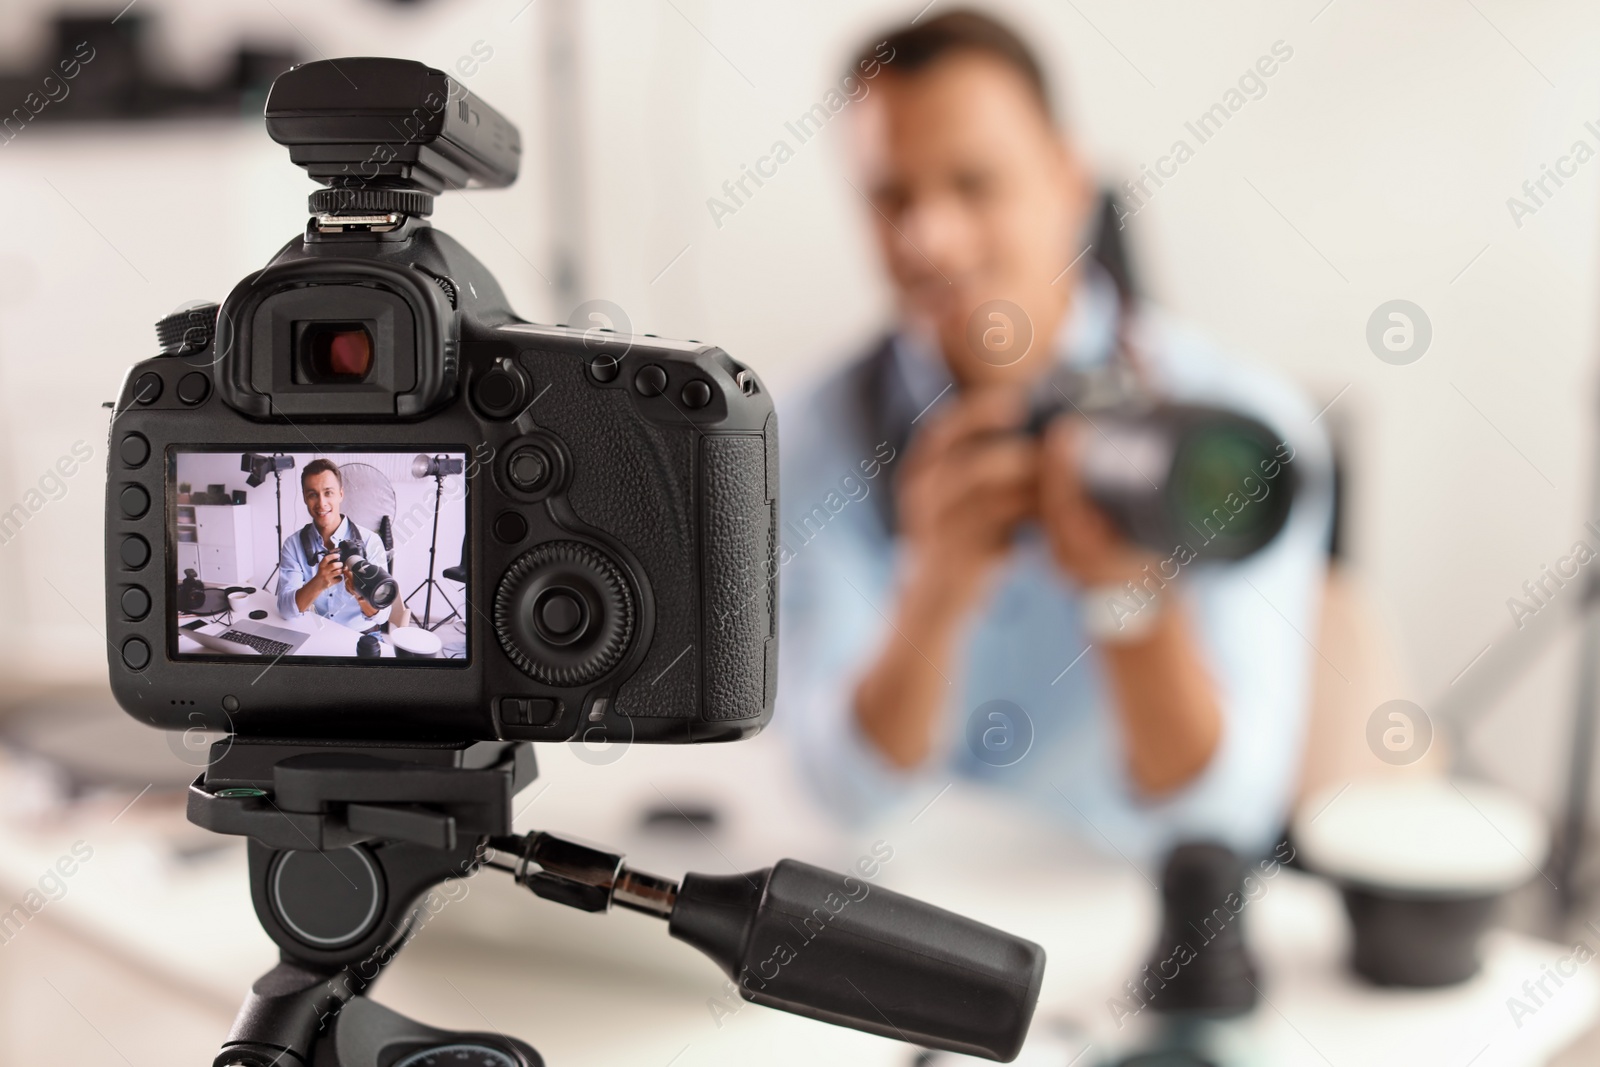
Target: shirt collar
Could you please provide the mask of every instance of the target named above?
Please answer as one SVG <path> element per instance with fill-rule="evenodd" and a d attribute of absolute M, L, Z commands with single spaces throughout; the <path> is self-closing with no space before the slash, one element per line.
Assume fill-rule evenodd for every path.
<path fill-rule="evenodd" d="M 340 524 L 336 529 L 333 538 L 333 543 L 336 548 L 341 540 L 353 539 L 353 535 L 349 528 L 350 521 L 347 515 L 342 515 Z M 313 542 L 320 551 L 328 551 L 326 543 L 316 525 L 314 519 L 309 523 L 313 536 Z"/>

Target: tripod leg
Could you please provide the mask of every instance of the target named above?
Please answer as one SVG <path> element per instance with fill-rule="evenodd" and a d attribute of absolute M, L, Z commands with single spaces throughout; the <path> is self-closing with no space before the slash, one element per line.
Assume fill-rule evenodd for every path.
<path fill-rule="evenodd" d="M 431 630 L 431 604 L 434 587 L 436 583 L 434 577 L 438 530 L 439 512 L 442 499 L 442 474 L 435 474 L 436 486 L 436 493 L 430 542 L 429 567 L 427 580 L 428 592 L 423 619 L 423 627 Z"/>
<path fill-rule="evenodd" d="M 438 585 L 439 596 L 451 608 L 450 613 L 433 625 L 425 626 L 432 632 L 458 616 L 464 618 L 461 611 L 456 606 L 450 598 L 442 585 Z"/>

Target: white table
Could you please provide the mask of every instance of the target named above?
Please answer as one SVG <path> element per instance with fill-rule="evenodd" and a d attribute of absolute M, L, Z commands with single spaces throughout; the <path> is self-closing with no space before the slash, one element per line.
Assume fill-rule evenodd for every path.
<path fill-rule="evenodd" d="M 1157 917 L 1156 894 L 1139 874 L 1117 860 L 1094 859 L 987 798 L 956 787 L 860 836 L 833 832 L 800 800 L 779 738 L 769 735 L 737 746 L 635 747 L 603 767 L 580 761 L 567 746 L 540 747 L 541 779 L 518 798 L 519 828 L 547 828 L 622 847 L 636 866 L 666 875 L 759 868 L 784 854 L 840 868 L 880 837 L 896 849 L 881 882 L 1041 941 L 1050 960 L 1034 1032 L 1039 1062 L 1063 1067 L 1087 1041 L 1094 1046 L 1078 1066 L 1090 1067 L 1119 1037 L 1105 1005 L 1149 950 Z M 906 1046 L 747 1005 L 718 1026 L 706 1002 L 719 994 L 723 977 L 700 953 L 667 938 L 664 923 L 636 914 L 584 915 L 535 898 L 496 872 L 484 872 L 419 935 L 384 976 L 375 999 L 429 1023 L 465 1029 L 501 1028 L 531 1041 L 551 1063 L 691 1067 L 841 1063 L 909 1067 Z M 1600 1003 L 1600 966 L 1588 964 L 1518 1029 L 1505 1001 L 1569 948 L 1503 931 L 1490 936 L 1484 973 L 1462 986 L 1434 991 L 1386 991 L 1365 986 L 1343 969 L 1347 929 L 1336 894 L 1317 880 L 1285 870 L 1245 913 L 1247 936 L 1260 962 L 1266 1003 L 1242 1028 L 1262 1064 L 1331 1067 L 1436 1064 L 1453 1067 L 1534 1067 L 1593 1025 Z M 92 842 L 96 855 L 70 881 L 70 890 L 31 921 L 70 930 L 160 979 L 117 987 L 123 999 L 180 989 L 215 1020 L 213 1033 L 155 1035 L 115 1027 L 116 1009 L 80 998 L 57 1026 L 81 1029 L 85 1047 L 107 1053 L 89 1022 L 122 1048 L 159 1037 L 187 1050 L 220 1042 L 231 1007 L 276 955 L 251 914 L 242 847 L 182 861 L 162 839 L 181 824 L 181 808 L 146 799 L 118 817 L 127 797 L 110 797 L 30 831 L 0 821 L 0 901 L 9 904 L 78 838 Z M 642 835 L 638 816 L 645 804 L 714 801 L 726 817 L 710 841 L 688 833 Z M 16 795 L 16 782 L 0 767 L 0 797 Z M 46 960 L 13 980 L 37 982 Z M 0 969 L 19 956 L 0 944 Z"/>
<path fill-rule="evenodd" d="M 296 656 L 321 657 L 354 657 L 362 631 L 314 613 L 304 613 L 293 619 L 284 619 L 277 611 L 275 595 L 259 589 L 234 602 L 232 617 L 234 621 L 247 621 L 251 611 L 266 611 L 266 617 L 257 621 L 269 625 L 295 630 L 310 635 L 295 652 Z M 193 621 L 197 616 L 179 615 L 178 650 L 180 654 L 191 653 L 213 655 L 218 653 L 189 638 L 181 628 L 184 623 Z M 380 635 L 380 655 L 393 658 L 396 652 L 385 635 Z M 214 620 L 207 631 L 220 634 L 228 625 Z M 369 628 L 376 623 L 368 621 L 362 629 Z M 218 620 L 229 618 L 224 614 L 214 618 Z"/>

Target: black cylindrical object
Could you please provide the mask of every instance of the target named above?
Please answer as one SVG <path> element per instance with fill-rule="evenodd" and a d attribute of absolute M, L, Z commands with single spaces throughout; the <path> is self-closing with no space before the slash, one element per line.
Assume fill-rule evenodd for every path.
<path fill-rule="evenodd" d="M 1479 945 L 1499 902 L 1500 893 L 1455 895 L 1383 890 L 1346 883 L 1342 888 L 1346 908 L 1351 917 L 1353 933 L 1351 967 L 1365 979 L 1382 986 L 1434 987 L 1458 984 L 1476 975 L 1480 967 Z"/>
<path fill-rule="evenodd" d="M 1163 910 L 1162 931 L 1141 982 L 1155 1010 L 1168 1014 L 1228 1017 L 1253 1009 L 1257 1000 L 1256 969 L 1243 935 L 1243 913 L 1249 900 L 1244 881 L 1246 869 L 1237 855 L 1223 844 L 1191 842 L 1177 845 L 1168 857 L 1162 883 Z"/>
<path fill-rule="evenodd" d="M 365 557 L 361 545 L 354 541 L 346 540 L 340 542 L 338 550 L 345 566 L 352 576 L 352 582 L 358 594 L 374 607 L 381 609 L 392 603 L 398 595 L 398 587 L 391 575 L 385 570 Z"/>
<path fill-rule="evenodd" d="M 703 950 L 734 980 L 746 1001 L 928 1047 L 1010 1062 L 1018 1054 L 1030 1024 L 1043 977 L 1045 954 L 1041 946 L 947 911 L 873 885 L 863 877 L 839 874 L 787 859 L 768 870 L 720 877 L 689 874 L 682 882 L 670 920 L 670 935 Z"/>

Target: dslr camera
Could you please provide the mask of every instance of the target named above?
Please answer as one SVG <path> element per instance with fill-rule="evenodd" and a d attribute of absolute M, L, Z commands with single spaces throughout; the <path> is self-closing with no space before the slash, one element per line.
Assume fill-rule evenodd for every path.
<path fill-rule="evenodd" d="M 504 187 L 516 177 L 521 149 L 517 129 L 460 85 L 416 62 L 359 58 L 303 65 L 277 80 L 266 108 L 266 129 L 323 188 L 312 195 L 307 229 L 215 305 L 178 312 L 157 327 L 163 353 L 127 373 L 111 428 L 106 547 L 111 686 L 128 711 L 161 728 L 211 727 L 244 737 L 683 742 L 730 740 L 754 734 L 771 718 L 776 668 L 774 532 L 777 432 L 771 399 L 755 373 L 712 345 L 523 323 L 493 277 L 464 247 L 428 224 L 434 194 L 457 187 Z M 261 630 L 272 667 L 180 619 L 178 577 L 191 566 L 208 585 L 250 585 L 282 561 L 278 590 L 305 576 L 296 540 L 310 516 L 293 491 L 320 481 L 308 468 L 318 458 L 338 469 L 327 481 L 342 523 L 322 533 L 347 560 L 365 555 L 360 536 L 387 520 L 394 533 L 393 577 L 407 589 L 451 574 L 462 581 L 459 650 L 449 658 L 356 658 L 354 637 L 367 625 L 335 594 L 293 614 L 291 600 L 260 595 L 262 618 L 234 619 L 231 632 Z M 257 491 L 241 506 L 198 505 L 176 493 L 179 482 L 234 488 L 259 456 L 281 457 L 282 499 Z M 375 557 L 354 567 L 373 607 L 395 595 Z M 429 470 L 411 470 L 418 447 L 428 452 Z"/>
<path fill-rule="evenodd" d="M 1208 404 L 1178 403 L 1159 397 L 1138 381 L 1130 366 L 1121 358 L 1092 371 L 1061 367 L 1046 378 L 1032 395 L 1025 432 L 1038 436 L 1058 417 L 1079 417 L 1091 428 L 1080 437 L 1079 474 L 1087 493 L 1126 538 L 1151 552 L 1173 553 L 1172 561 L 1237 562 L 1269 546 L 1287 524 L 1301 483 L 1292 447 L 1261 420 L 1229 408 Z"/>
<path fill-rule="evenodd" d="M 461 246 L 427 224 L 434 195 L 452 188 L 507 186 L 517 175 L 521 142 L 512 124 L 440 71 L 403 59 L 351 58 L 297 66 L 277 79 L 266 103 L 266 129 L 323 188 L 312 194 L 307 228 L 221 303 L 183 309 L 157 324 L 162 354 L 132 367 L 113 406 L 105 506 L 110 682 L 123 709 L 158 728 L 223 730 L 186 799 L 191 822 L 247 839 L 252 904 L 281 961 L 253 986 L 213 1067 L 543 1067 L 533 1047 L 507 1034 L 440 1031 L 386 1009 L 365 996 L 385 966 L 441 906 L 437 886 L 496 869 L 543 899 L 594 913 L 622 907 L 665 920 L 669 934 L 712 957 L 744 1000 L 885 1036 L 1002 1060 L 1017 1056 L 1038 999 L 1045 960 L 1040 946 L 871 884 L 889 845 L 842 876 L 788 859 L 756 872 L 666 879 L 630 868 L 616 852 L 512 826 L 512 798 L 537 776 L 532 741 L 713 742 L 751 736 L 771 718 L 775 686 L 777 432 L 771 400 L 755 373 L 712 345 L 531 324 L 516 318 L 494 278 Z M 356 592 L 326 562 L 336 552 Z M 435 592 L 451 611 L 432 619 Z"/>

